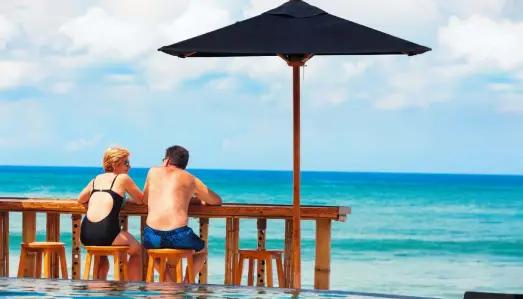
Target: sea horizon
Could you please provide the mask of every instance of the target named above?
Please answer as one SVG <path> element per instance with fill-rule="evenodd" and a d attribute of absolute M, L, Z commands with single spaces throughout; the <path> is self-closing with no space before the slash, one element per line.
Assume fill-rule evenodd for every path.
<path fill-rule="evenodd" d="M 523 173 L 499 173 L 495 172 L 491 173 L 471 172 L 442 172 L 432 171 L 434 172 L 399 170 L 401 171 L 371 170 L 331 170 L 305 169 L 301 169 L 300 173 L 335 173 L 358 174 L 373 174 L 396 175 L 420 175 L 463 176 L 495 176 L 518 177 L 523 177 Z M 201 167 L 193 168 L 188 165 L 187 170 L 204 171 L 208 170 L 219 171 L 234 171 L 257 172 L 274 172 L 293 173 L 292 169 L 273 169 L 251 168 L 211 168 Z M 23 168 L 74 168 L 97 169 L 102 169 L 102 166 L 82 165 L 26 165 L 22 164 L 20 165 L 0 164 L 0 167 L 10 168 L 14 168 L 18 167 Z M 152 167 L 161 165 L 146 166 L 135 166 L 131 165 L 131 169 L 146 170 Z"/>

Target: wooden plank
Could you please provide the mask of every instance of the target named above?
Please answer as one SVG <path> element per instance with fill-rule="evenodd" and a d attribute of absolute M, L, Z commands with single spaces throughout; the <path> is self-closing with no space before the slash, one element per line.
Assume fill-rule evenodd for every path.
<path fill-rule="evenodd" d="M 72 259 L 71 257 L 72 263 L 72 275 L 71 279 L 79 280 L 81 276 L 81 267 L 80 236 L 81 219 L 81 215 L 76 214 L 71 215 L 72 221 Z"/>
<path fill-rule="evenodd" d="M 29 243 L 35 241 L 36 229 L 36 212 L 23 212 L 22 217 L 23 218 L 22 223 L 22 234 L 23 234 L 22 238 L 24 243 Z M 26 260 L 24 269 L 23 274 L 24 277 L 29 277 L 33 276 L 34 271 L 35 267 L 35 259 L 36 257 L 34 252 L 28 252 L 26 256 Z"/>
<path fill-rule="evenodd" d="M 56 213 L 46 213 L 46 241 L 55 242 L 60 242 L 60 214 Z M 51 278 L 59 278 L 59 258 L 57 253 L 52 253 L 51 256 L 50 270 Z"/>
<path fill-rule="evenodd" d="M 189 216 L 193 217 L 216 218 L 236 217 L 243 218 L 258 218 L 279 219 L 292 217 L 292 206 L 288 205 L 267 205 L 245 204 L 231 204 L 233 203 L 220 206 L 213 206 L 191 205 L 189 208 Z M 53 212 L 77 214 L 85 214 L 87 208 L 71 199 L 33 198 L 24 199 L 13 197 L 0 197 L 0 211 L 24 211 Z M 350 213 L 350 209 L 346 207 L 330 206 L 301 206 L 300 211 L 301 219 L 329 219 L 339 221 L 346 219 L 347 214 Z M 147 213 L 147 207 L 142 205 L 135 205 L 129 202 L 121 211 L 121 215 L 140 215 L 145 216 Z"/>
<path fill-rule="evenodd" d="M 208 239 L 209 219 L 207 218 L 200 218 L 199 221 L 199 233 L 200 237 L 205 243 L 208 249 Z M 207 284 L 208 282 L 208 257 L 209 253 L 208 253 L 202 269 L 198 274 L 198 283 L 201 284 Z"/>
<path fill-rule="evenodd" d="M 321 289 L 325 290 L 329 289 L 330 279 L 330 267 L 331 245 L 331 220 L 316 220 L 316 241 L 315 264 L 314 287 L 317 289 Z"/>
<path fill-rule="evenodd" d="M 120 215 L 119 218 L 119 222 L 121 230 L 126 231 L 128 231 L 128 216 L 126 215 Z"/>
<path fill-rule="evenodd" d="M 147 257 L 147 251 L 143 249 L 142 254 L 143 267 L 142 270 L 142 280 L 146 282 L 148 268 L 148 264 L 149 260 Z M 145 216 L 141 216 L 140 219 L 140 244 L 144 244 L 144 235 L 143 233 L 146 225 L 146 221 L 147 217 Z"/>
<path fill-rule="evenodd" d="M 234 284 L 234 276 L 237 272 L 239 257 L 238 253 L 239 245 L 239 218 L 233 218 L 232 223 L 233 226 L 231 234 L 232 234 L 231 239 L 231 276 L 230 278 L 231 284 Z"/>
<path fill-rule="evenodd" d="M 9 276 L 9 212 L 0 212 L 0 276 L 7 277 Z"/>
<path fill-rule="evenodd" d="M 284 287 L 288 288 L 292 287 L 293 276 L 292 275 L 292 257 L 291 259 L 292 253 L 292 220 L 288 219 L 285 222 L 285 230 L 284 265 Z"/>
<path fill-rule="evenodd" d="M 265 250 L 266 248 L 266 234 L 267 220 L 263 218 L 261 218 L 257 220 L 257 229 L 258 233 L 257 242 L 257 249 L 260 250 Z M 256 285 L 259 286 L 263 286 L 266 284 L 264 283 L 265 277 L 265 261 L 263 260 L 258 260 L 257 271 L 257 281 Z"/>
<path fill-rule="evenodd" d="M 225 247 L 225 267 L 224 284 L 227 285 L 231 285 L 232 283 L 232 278 L 231 280 L 232 272 L 231 262 L 232 258 L 232 249 L 231 251 L 232 243 L 232 235 L 231 233 L 233 229 L 233 223 L 232 218 L 226 218 L 226 226 Z"/>

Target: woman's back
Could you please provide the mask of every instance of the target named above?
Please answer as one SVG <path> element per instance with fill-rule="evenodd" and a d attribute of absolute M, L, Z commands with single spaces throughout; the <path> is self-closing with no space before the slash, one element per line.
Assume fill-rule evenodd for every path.
<path fill-rule="evenodd" d="M 99 175 L 93 179 L 91 194 L 88 202 L 87 217 L 91 222 L 99 222 L 108 216 L 113 209 L 115 202 L 123 198 L 125 191 L 123 180 L 118 179 L 118 175 L 111 173 L 105 173 L 100 175 Z"/>

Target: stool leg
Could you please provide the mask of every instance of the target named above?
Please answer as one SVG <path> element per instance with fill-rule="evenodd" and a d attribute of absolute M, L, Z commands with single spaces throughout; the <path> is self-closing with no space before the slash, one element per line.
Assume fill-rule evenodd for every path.
<path fill-rule="evenodd" d="M 153 282 L 154 272 L 154 259 L 152 255 L 149 255 L 148 261 L 148 265 L 146 278 L 146 282 Z"/>
<path fill-rule="evenodd" d="M 236 267 L 236 271 L 234 279 L 234 283 L 237 285 L 241 285 L 241 279 L 243 272 L 244 257 L 240 254 L 238 261 L 238 266 Z"/>
<path fill-rule="evenodd" d="M 36 278 L 40 278 L 41 276 L 42 268 L 41 270 L 42 264 L 42 253 L 41 251 L 37 251 L 36 254 L 36 259 L 35 272 L 35 276 Z M 49 278 L 48 276 L 47 278 Z"/>
<path fill-rule="evenodd" d="M 278 287 L 282 288 L 283 287 L 285 286 L 284 280 L 283 267 L 282 259 L 281 255 L 277 255 L 276 258 L 276 262 L 278 278 Z"/>
<path fill-rule="evenodd" d="M 51 258 L 51 254 L 50 250 L 44 250 L 44 258 L 44 277 L 49 278 L 50 276 Z"/>
<path fill-rule="evenodd" d="M 127 252 L 123 252 L 122 255 L 122 264 L 124 280 L 127 281 L 128 279 L 127 259 Z"/>
<path fill-rule="evenodd" d="M 24 276 L 24 273 L 26 261 L 26 257 L 27 253 L 25 248 L 23 247 L 22 247 L 20 255 L 18 272 L 17 277 L 20 278 Z"/>
<path fill-rule="evenodd" d="M 113 253 L 114 267 L 114 279 L 115 281 L 119 281 L 120 279 L 120 266 L 119 268 L 120 262 L 120 254 L 118 253 Z"/>
<path fill-rule="evenodd" d="M 178 283 L 182 283 L 183 281 L 183 268 L 182 257 L 179 257 L 176 261 L 175 266 L 176 272 L 175 270 L 176 278 L 176 282 Z"/>
<path fill-rule="evenodd" d="M 265 258 L 267 282 L 267 287 L 273 287 L 273 279 L 272 274 L 273 276 L 272 269 L 272 258 L 269 256 Z"/>
<path fill-rule="evenodd" d="M 62 247 L 59 254 L 60 264 L 61 269 L 62 279 L 68 279 L 68 273 L 66 261 L 65 252 L 65 247 Z"/>
<path fill-rule="evenodd" d="M 95 254 L 94 253 L 94 258 L 93 275 L 93 280 L 99 279 L 99 275 L 98 275 L 100 264 L 100 256 Z M 91 269 L 87 270 L 90 271 L 90 270 Z"/>
<path fill-rule="evenodd" d="M 89 274 L 91 266 L 92 255 L 93 255 L 92 253 L 88 251 L 87 253 L 84 271 L 83 276 L 83 280 L 89 280 Z M 97 266 L 96 256 L 95 258 L 95 263 L 94 267 L 95 269 L 93 275 L 93 280 L 95 277 L 97 272 L 95 271 L 98 269 L 96 269 L 98 265 Z"/>
<path fill-rule="evenodd" d="M 193 259 L 193 255 L 191 254 L 186 257 L 187 259 L 187 267 L 186 276 L 188 276 L 188 277 L 187 281 L 191 284 L 194 284 L 195 274 L 194 276 Z M 182 260 L 180 257 L 180 265 L 182 261 Z"/>
<path fill-rule="evenodd" d="M 248 286 L 253 286 L 254 284 L 254 274 L 253 276 L 254 270 L 254 260 L 253 258 L 249 258 L 248 275 Z"/>
<path fill-rule="evenodd" d="M 165 282 L 165 276 L 166 262 L 166 258 L 162 256 L 160 257 L 159 274 L 159 281 L 161 282 Z"/>

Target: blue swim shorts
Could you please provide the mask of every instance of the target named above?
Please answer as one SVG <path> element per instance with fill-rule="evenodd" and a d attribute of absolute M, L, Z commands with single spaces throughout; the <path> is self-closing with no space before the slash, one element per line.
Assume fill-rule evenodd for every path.
<path fill-rule="evenodd" d="M 205 246 L 205 242 L 195 234 L 191 228 L 187 226 L 185 226 L 168 231 L 156 230 L 146 225 L 144 229 L 144 239 L 143 244 L 145 248 L 150 249 L 170 248 L 175 249 L 192 249 L 196 251 L 202 250 Z"/>

